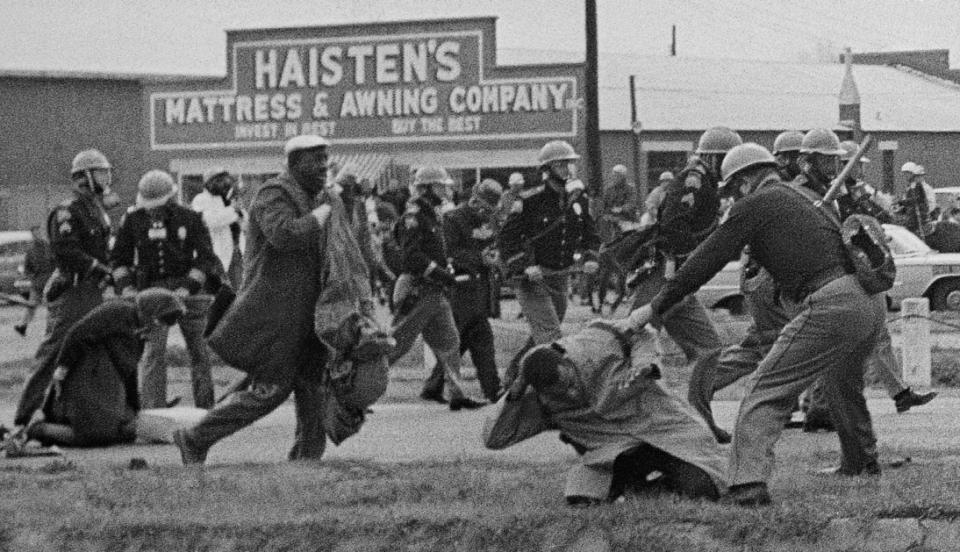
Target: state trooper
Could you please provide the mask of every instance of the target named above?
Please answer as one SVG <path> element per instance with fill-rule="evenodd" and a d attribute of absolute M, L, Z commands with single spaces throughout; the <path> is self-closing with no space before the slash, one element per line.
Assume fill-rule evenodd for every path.
<path fill-rule="evenodd" d="M 492 317 L 498 308 L 494 275 L 500 258 L 494 247 L 497 206 L 501 198 L 502 188 L 496 180 L 485 179 L 474 187 L 469 200 L 443 216 L 443 229 L 447 252 L 453 268 L 455 283 L 451 288 L 449 298 L 460 341 L 459 354 L 469 351 L 483 395 L 491 402 L 498 400 L 501 393 L 501 385 L 496 364 L 496 354 L 493 332 L 488 318 Z M 442 394 L 444 377 L 443 365 L 438 362 L 425 383 L 421 398 L 444 401 Z"/>
<path fill-rule="evenodd" d="M 857 147 L 852 141 L 845 147 L 834 132 L 828 129 L 812 129 L 803 136 L 800 163 L 803 171 L 794 182 L 811 190 L 821 197 L 825 194 L 840 171 L 840 160 L 852 159 Z M 889 394 L 895 401 L 898 412 L 904 412 L 912 407 L 926 404 L 935 397 L 936 393 L 917 394 L 904 384 L 898 376 L 899 365 L 893 352 L 890 335 L 885 326 L 878 335 L 876 346 L 867 365 L 877 367 L 877 372 Z M 834 212 L 838 213 L 840 223 L 853 214 L 871 215 L 882 222 L 890 222 L 890 215 L 864 192 L 856 179 L 857 173 L 848 179 L 836 201 Z M 830 411 L 823 388 L 824 382 L 820 381 L 813 386 L 804 426 L 805 431 L 814 431 L 818 429 L 830 429 L 834 426 L 833 419 L 842 414 Z"/>
<path fill-rule="evenodd" d="M 800 393 L 822 375 L 833 412 L 841 412 L 837 429 L 841 444 L 841 472 L 852 475 L 880 473 L 875 437 L 863 392 L 863 364 L 885 327 L 885 306 L 880 295 L 869 295 L 847 268 L 847 255 L 838 226 L 816 211 L 821 208 L 802 192 L 781 181 L 773 155 L 760 145 L 749 143 L 731 149 L 722 167 L 723 179 L 743 196 L 733 204 L 725 222 L 697 249 L 648 306 L 630 316 L 641 322 L 664 316 L 672 306 L 709 280 L 748 245 L 756 262 L 769 272 L 793 307 L 791 317 L 758 367 L 754 384 L 741 403 L 730 460 L 730 492 L 724 500 L 741 505 L 762 505 L 771 502 L 766 483 L 774 468 L 774 447 Z"/>
<path fill-rule="evenodd" d="M 801 172 L 799 161 L 801 144 L 805 133 L 795 130 L 790 130 L 780 133 L 775 139 L 772 152 L 776 160 L 781 178 L 787 182 L 794 180 Z"/>
<path fill-rule="evenodd" d="M 394 304 L 397 311 L 392 331 L 397 346 L 388 359 L 391 365 L 407 353 L 421 334 L 444 371 L 446 383 L 450 393 L 449 408 L 454 411 L 479 408 L 485 404 L 466 396 L 460 373 L 460 339 L 447 294 L 448 288 L 456 282 L 450 268 L 439 213 L 447 187 L 453 183 L 446 170 L 437 166 L 423 166 L 416 171 L 411 188 L 411 198 L 403 215 L 394 229 L 402 254 L 402 270 L 394 289 Z M 426 399 L 446 401 L 429 387 L 425 389 Z"/>
<path fill-rule="evenodd" d="M 721 164 L 730 149 L 742 143 L 740 135 L 727 127 L 717 126 L 707 130 L 701 136 L 694 156 L 667 189 L 658 217 L 659 232 L 658 263 L 647 277 L 639 279 L 634 300 L 634 309 L 649 302 L 666 284 L 696 247 L 709 237 L 717 226 L 720 201 L 718 191 Z M 704 307 L 696 297 L 693 289 L 658 321 L 683 352 L 692 366 L 687 399 L 703 417 L 720 443 L 728 443 L 731 438 L 729 433 L 716 425 L 711 412 L 712 378 L 718 356 L 723 346 L 717 330 Z"/>
<path fill-rule="evenodd" d="M 103 301 L 102 284 L 110 274 L 108 263 L 108 246 L 111 229 L 109 210 L 119 205 L 119 197 L 112 190 L 112 166 L 104 154 L 94 148 L 79 152 L 73 159 L 70 172 L 73 197 L 60 203 L 48 216 L 47 226 L 56 267 L 44 291 L 48 302 L 48 316 L 46 334 L 36 353 L 32 371 L 21 396 L 14 418 L 14 426 L 25 426 L 41 405 L 55 368 L 56 358 L 64 337 L 71 326 Z"/>
<path fill-rule="evenodd" d="M 177 187 L 169 174 L 161 170 L 150 170 L 139 181 L 136 203 L 121 219 L 111 257 L 115 285 L 124 296 L 133 297 L 137 291 L 158 287 L 172 291 L 184 300 L 188 312 L 178 321 L 191 361 L 191 375 L 194 404 L 200 408 L 210 408 L 215 403 L 209 352 L 203 338 L 207 311 L 213 299 L 211 294 L 226 278 L 224 267 L 214 252 L 209 231 L 201 214 L 176 202 Z M 141 407 L 148 408 L 166 408 L 167 375 L 165 358 L 169 326 L 154 323 L 148 331 L 143 355 L 138 366 L 138 379 Z"/>
<path fill-rule="evenodd" d="M 564 318 L 567 306 L 568 271 L 574 265 L 576 253 L 597 251 L 600 244 L 583 182 L 576 178 L 576 162 L 580 157 L 569 143 L 558 139 L 543 145 L 538 156 L 540 181 L 538 185 L 521 191 L 519 200 L 514 202 L 498 237 L 498 247 L 505 262 L 508 276 L 519 278 L 517 295 L 521 310 L 530 327 L 531 335 L 524 347 L 514 356 L 506 375 L 507 385 L 517 376 L 521 356 L 533 346 L 553 342 L 561 337 L 560 325 Z M 596 273 L 599 268 L 597 261 L 586 261 L 582 269 L 588 274 Z"/>

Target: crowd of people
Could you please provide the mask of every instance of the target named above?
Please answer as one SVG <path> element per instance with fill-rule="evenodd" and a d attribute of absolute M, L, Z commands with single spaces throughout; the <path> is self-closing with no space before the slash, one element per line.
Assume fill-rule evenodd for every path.
<path fill-rule="evenodd" d="M 944 236 L 920 166 L 908 162 L 909 187 L 899 202 L 862 181 L 862 152 L 827 129 L 782 133 L 769 151 L 723 126 L 704 131 L 687 166 L 660 174 L 658 186 L 641 202 L 623 164 L 613 167 L 610 181 L 595 198 L 577 175 L 579 156 L 569 142 L 554 140 L 541 147 L 533 180 L 514 172 L 505 187 L 489 178 L 457 196 L 449 173 L 441 166 L 419 166 L 406 189 L 395 183 L 379 194 L 349 166 L 333 168 L 329 158 L 334 146 L 320 136 L 300 135 L 284 143 L 285 171 L 262 185 L 240 206 L 236 177 L 216 167 L 204 174 L 204 189 L 186 206 L 170 173 L 150 170 L 138 182 L 136 203 L 122 215 L 114 232 L 110 211 L 117 206 L 110 161 L 96 149 L 79 152 L 71 164 L 72 196 L 49 213 L 49 263 L 37 262 L 30 275 L 48 303 L 48 327 L 16 410 L 13 437 L 77 447 L 133 441 L 138 410 L 170 407 L 164 355 L 171 326 L 179 326 L 189 353 L 193 403 L 207 412 L 198 422 L 172 434 L 184 464 L 202 464 L 214 444 L 263 417 L 294 395 L 297 425 L 290 459 L 320 459 L 329 440 L 338 443 L 358 431 L 386 385 L 386 367 L 404 356 L 420 336 L 437 358 L 419 396 L 457 411 L 496 404 L 482 429 L 486 447 L 503 448 L 547 429 L 556 429 L 583 459 L 567 477 L 566 500 L 574 505 L 608 502 L 630 489 L 652 488 L 745 505 L 767 504 L 774 445 L 805 392 L 809 430 L 835 429 L 841 441 L 840 475 L 873 475 L 882 469 L 863 392 L 865 368 L 874 367 L 901 412 L 930 401 L 935 393 L 919 394 L 902 384 L 885 323 L 883 294 L 860 281 L 841 233 L 844 223 L 865 215 L 882 222 L 900 221 L 923 237 Z M 743 342 L 727 348 L 695 292 L 728 262 L 739 258 L 752 324 Z M 594 321 L 570 336 L 561 332 L 571 288 L 589 296 L 615 279 L 620 296 L 630 293 L 631 313 L 626 318 Z M 501 283 L 513 285 L 530 338 L 502 372 L 497 366 L 495 338 L 489 319 L 498 316 Z M 677 342 L 691 368 L 686 401 L 661 386 L 652 339 L 661 329 Z M 732 434 L 716 424 L 709 405 L 714 392 L 748 374 L 754 374 Z M 650 236 L 642 266 L 627 266 L 605 252 L 628 233 Z M 211 374 L 210 350 L 245 376 L 216 401 Z M 464 352 L 472 358 L 483 398 L 470 396 L 460 372 Z M 390 329 L 379 327 L 372 310 L 378 290 L 394 315 Z M 829 188 L 846 160 L 851 167 L 835 201 Z M 728 461 L 719 445 L 733 442 Z"/>

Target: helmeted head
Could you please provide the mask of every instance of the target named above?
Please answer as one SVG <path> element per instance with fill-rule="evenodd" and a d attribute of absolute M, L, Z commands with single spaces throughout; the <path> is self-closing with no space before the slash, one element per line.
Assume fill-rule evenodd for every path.
<path fill-rule="evenodd" d="M 564 182 L 570 179 L 576 178 L 576 162 L 580 157 L 569 143 L 563 140 L 555 140 L 545 144 L 541 149 L 538 155 L 538 163 L 541 173 L 544 178 L 550 178 Z"/>
<path fill-rule="evenodd" d="M 303 188 L 310 193 L 315 194 L 321 191 L 326 184 L 329 141 L 319 136 L 313 135 L 301 135 L 289 139 L 284 146 L 284 153 L 287 159 L 288 171 Z"/>
<path fill-rule="evenodd" d="M 788 180 L 792 180 L 798 176 L 801 172 L 799 164 L 799 160 L 801 145 L 804 135 L 802 132 L 795 130 L 790 130 L 781 133 L 775 138 L 772 153 L 776 160 L 782 176 Z"/>
<path fill-rule="evenodd" d="M 708 167 L 715 177 L 719 176 L 720 166 L 725 155 L 732 148 L 743 143 L 741 136 L 736 131 L 724 126 L 716 126 L 708 129 L 699 137 L 697 148 L 695 152 L 704 164 Z"/>
<path fill-rule="evenodd" d="M 622 182 L 627 180 L 627 176 L 628 170 L 626 166 L 622 164 L 618 164 L 613 166 L 612 171 L 611 170 L 615 182 Z"/>
<path fill-rule="evenodd" d="M 448 187 L 452 186 L 453 182 L 448 173 L 443 167 L 437 166 L 423 166 L 416 170 L 410 189 L 411 197 L 415 199 L 420 198 L 426 199 L 429 203 L 435 207 L 440 205 L 443 199 L 447 194 Z"/>
<path fill-rule="evenodd" d="M 148 209 L 155 208 L 167 204 L 176 194 L 178 189 L 171 175 L 165 171 L 161 170 L 151 170 L 144 174 L 139 181 L 136 202 L 137 207 Z"/>
<path fill-rule="evenodd" d="M 228 206 L 235 193 L 237 181 L 230 171 L 223 167 L 215 167 L 204 172 L 203 179 L 203 183 L 204 189 L 213 195 L 221 197 Z"/>
<path fill-rule="evenodd" d="M 919 179 L 919 175 L 918 171 L 920 168 L 920 166 L 914 162 L 908 161 L 901 166 L 901 171 L 908 182 L 912 182 Z"/>
<path fill-rule="evenodd" d="M 820 182 L 825 183 L 829 182 L 837 176 L 840 170 L 840 156 L 846 152 L 841 148 L 839 138 L 832 130 L 824 128 L 817 128 L 809 131 L 805 134 L 801 143 L 800 154 L 801 154 L 800 165 L 803 172 L 810 177 Z"/>
<path fill-rule="evenodd" d="M 164 288 L 155 287 L 142 290 L 135 296 L 135 303 L 141 323 L 159 323 L 170 326 L 178 322 L 186 314 L 186 309 L 182 300 L 172 292 Z"/>
<path fill-rule="evenodd" d="M 88 149 L 79 152 L 73 159 L 71 165 L 71 179 L 77 187 L 87 189 L 100 197 L 105 208 L 112 208 L 119 204 L 119 198 L 112 190 L 112 165 L 103 153 L 96 149 Z"/>
<path fill-rule="evenodd" d="M 731 149 L 724 159 L 721 169 L 724 190 L 735 196 L 744 195 L 753 191 L 765 172 L 761 169 L 777 169 L 777 162 L 773 155 L 764 147 L 755 143 L 745 143 Z"/>
<path fill-rule="evenodd" d="M 663 171 L 658 178 L 658 184 L 668 184 L 675 181 L 675 176 L 673 172 L 669 171 Z"/>
<path fill-rule="evenodd" d="M 361 194 L 360 181 L 356 165 L 352 163 L 346 163 L 337 171 L 334 181 L 337 185 L 341 187 L 343 192 L 348 196 L 356 196 Z"/>
<path fill-rule="evenodd" d="M 481 214 L 484 218 L 489 218 L 495 213 L 503 192 L 502 186 L 496 180 L 487 178 L 483 180 L 478 184 L 474 186 L 468 203 Z"/>
<path fill-rule="evenodd" d="M 525 183 L 525 180 L 523 176 L 520 172 L 514 172 L 509 175 L 508 184 L 511 191 L 517 192 L 522 189 Z"/>

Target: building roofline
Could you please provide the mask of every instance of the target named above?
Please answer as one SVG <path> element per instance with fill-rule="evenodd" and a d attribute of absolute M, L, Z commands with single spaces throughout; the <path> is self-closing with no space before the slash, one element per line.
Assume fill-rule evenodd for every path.
<path fill-rule="evenodd" d="M 223 75 L 162 74 L 114 72 L 51 70 L 4 69 L 0 69 L 0 78 L 47 79 L 96 80 L 108 80 L 138 82 L 164 82 L 175 81 L 179 82 L 195 80 L 206 80 L 223 78 Z"/>

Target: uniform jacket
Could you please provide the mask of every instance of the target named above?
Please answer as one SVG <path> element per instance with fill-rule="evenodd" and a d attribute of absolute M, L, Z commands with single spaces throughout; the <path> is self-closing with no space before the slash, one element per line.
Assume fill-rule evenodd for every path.
<path fill-rule="evenodd" d="M 234 207 L 226 205 L 220 196 L 211 194 L 208 190 L 203 190 L 195 196 L 191 202 L 191 208 L 195 211 L 201 213 L 202 219 L 209 231 L 213 251 L 225 269 L 229 269 L 234 252 L 235 243 L 231 226 L 240 222 L 240 215 Z"/>
<path fill-rule="evenodd" d="M 501 449 L 548 430 L 558 430 L 570 441 L 587 450 L 581 457 L 582 465 L 574 467 L 568 475 L 567 493 L 606 498 L 612 480 L 614 460 L 622 453 L 644 442 L 705 470 L 720 488 L 725 488 L 724 471 L 727 462 L 712 434 L 700 417 L 686 402 L 674 396 L 645 374 L 654 356 L 653 336 L 645 333 L 632 345 L 632 351 L 626 351 L 619 337 L 608 329 L 591 325 L 582 331 L 557 341 L 565 350 L 565 356 L 576 368 L 580 380 L 562 397 L 540 395 L 531 387 L 520 400 L 508 401 L 506 396 L 498 403 L 496 412 L 485 420 L 482 432 L 485 446 L 492 449 Z M 583 489 L 585 481 L 593 490 Z M 576 493 L 569 492 L 570 488 L 579 488 Z"/>
<path fill-rule="evenodd" d="M 532 256 L 527 265 L 537 265 L 556 270 L 567 268 L 574 263 L 574 253 L 583 250 L 597 250 L 601 244 L 590 213 L 588 198 L 582 194 L 571 200 L 563 190 L 558 191 L 545 182 L 539 186 L 525 191 L 521 195 L 522 199 L 514 202 L 511 212 L 499 234 L 498 243 L 502 258 L 507 259 L 528 249 Z M 562 222 L 543 235 L 539 236 L 559 217 L 565 217 Z M 527 241 L 536 237 L 536 242 Z"/>
<path fill-rule="evenodd" d="M 422 276 L 432 262 L 436 263 L 441 268 L 447 268 L 447 258 L 442 227 L 436 211 L 427 200 L 420 198 L 409 201 L 406 210 L 396 227 L 396 232 L 397 241 L 402 253 L 401 272 L 416 276 Z"/>
<path fill-rule="evenodd" d="M 694 157 L 680 173 L 675 181 L 668 185 L 657 217 L 659 225 L 663 251 L 671 255 L 684 257 L 694 250 L 710 233 L 716 225 L 720 203 L 717 190 L 717 182 L 700 159 Z"/>
<path fill-rule="evenodd" d="M 237 297 L 211 335 L 209 345 L 225 362 L 263 381 L 286 383 L 293 381 L 298 369 L 320 371 L 325 364 L 321 345 L 314 332 L 314 311 L 320 291 L 320 279 L 322 230 L 316 218 L 310 214 L 318 203 L 289 175 L 284 173 L 260 186 L 251 202 L 243 283 Z"/>
<path fill-rule="evenodd" d="M 835 208 L 839 210 L 840 221 L 845 221 L 851 214 L 859 214 L 872 216 L 882 223 L 892 223 L 892 217 L 877 203 L 870 198 L 860 186 L 853 186 L 851 191 L 849 186 L 845 185 L 842 194 L 837 197 Z M 795 179 L 794 183 L 803 186 L 812 190 L 822 197 L 828 192 L 831 183 L 824 183 L 807 174 L 803 173 Z"/>
<path fill-rule="evenodd" d="M 483 249 L 494 246 L 495 235 L 492 222 L 484 219 L 476 209 L 465 203 L 444 215 L 443 226 L 448 255 L 451 260 L 457 281 L 453 288 L 450 298 L 455 317 L 459 321 L 467 320 L 477 317 L 488 317 L 492 315 L 493 309 L 491 303 L 491 270 L 482 260 Z"/>
<path fill-rule="evenodd" d="M 172 289 L 185 287 L 196 293 L 208 278 L 222 279 L 225 272 L 223 265 L 213 251 L 209 232 L 198 212 L 172 202 L 150 209 L 138 208 L 128 211 L 121 220 L 111 257 L 116 285 L 121 288 L 132 285 L 139 289 L 156 286 Z"/>
<path fill-rule="evenodd" d="M 108 260 L 108 246 L 111 229 L 111 222 L 109 216 L 92 193 L 85 190 L 75 190 L 73 198 L 63 202 L 54 209 L 48 221 L 48 231 L 56 266 L 63 274 L 84 276 L 89 272 L 95 261 L 106 264 Z"/>

